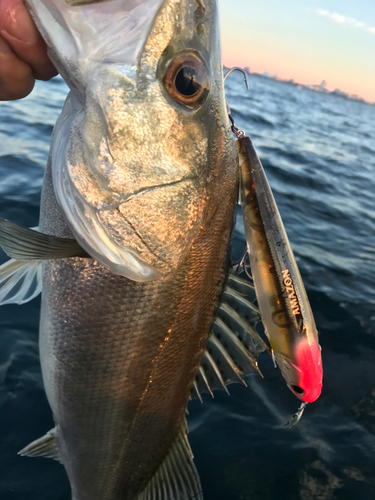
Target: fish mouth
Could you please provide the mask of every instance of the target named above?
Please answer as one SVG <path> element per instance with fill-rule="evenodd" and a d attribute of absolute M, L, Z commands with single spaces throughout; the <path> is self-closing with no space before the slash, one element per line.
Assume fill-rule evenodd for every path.
<path fill-rule="evenodd" d="M 53 49 L 50 54 L 56 67 L 64 77 L 71 81 L 69 71 L 65 70 L 66 61 L 75 66 L 79 81 L 73 81 L 73 87 L 83 85 L 81 62 L 85 60 L 90 61 L 103 61 L 108 64 L 138 65 L 142 51 L 153 27 L 155 19 L 166 0 L 139 0 L 135 2 L 127 2 L 123 0 L 68 0 L 64 1 L 48 0 L 26 0 L 27 6 L 32 13 L 41 32 Z M 90 29 L 88 29 L 87 19 L 90 19 Z"/>

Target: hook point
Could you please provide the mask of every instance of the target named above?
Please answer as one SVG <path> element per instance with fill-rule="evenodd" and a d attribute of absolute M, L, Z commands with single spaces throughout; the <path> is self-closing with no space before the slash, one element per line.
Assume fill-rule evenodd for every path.
<path fill-rule="evenodd" d="M 244 78 L 244 82 L 246 86 L 247 90 L 249 90 L 247 75 L 244 69 L 243 69 L 239 67 L 233 67 L 227 72 L 224 78 L 224 82 L 230 74 L 235 71 L 238 71 L 242 73 Z"/>

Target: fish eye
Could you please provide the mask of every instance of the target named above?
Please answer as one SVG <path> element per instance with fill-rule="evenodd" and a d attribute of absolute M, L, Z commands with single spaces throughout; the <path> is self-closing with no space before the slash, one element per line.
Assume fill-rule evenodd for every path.
<path fill-rule="evenodd" d="M 165 73 L 163 79 L 163 83 L 170 96 L 176 101 L 190 108 L 195 109 L 199 108 L 207 98 L 209 91 L 208 69 L 206 64 L 199 54 L 190 50 L 186 50 L 176 54 L 166 67 Z"/>

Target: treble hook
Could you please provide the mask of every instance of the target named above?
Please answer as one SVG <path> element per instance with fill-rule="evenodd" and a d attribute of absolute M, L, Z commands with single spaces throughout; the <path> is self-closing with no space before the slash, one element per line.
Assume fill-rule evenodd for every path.
<path fill-rule="evenodd" d="M 226 105 L 227 109 L 228 117 L 231 123 L 231 129 L 234 134 L 239 138 L 245 136 L 245 132 L 244 131 L 237 128 L 233 119 L 230 108 L 227 101 L 226 100 Z M 224 82 L 231 73 L 235 71 L 238 71 L 242 73 L 244 77 L 244 80 L 247 90 L 249 90 L 248 82 L 246 72 L 241 68 L 237 67 L 233 67 L 228 71 L 224 77 Z"/>
<path fill-rule="evenodd" d="M 302 417 L 304 411 L 308 403 L 303 401 L 301 405 L 296 412 L 290 420 L 290 421 L 285 424 L 282 428 L 285 429 L 290 429 L 296 425 L 300 420 Z"/>

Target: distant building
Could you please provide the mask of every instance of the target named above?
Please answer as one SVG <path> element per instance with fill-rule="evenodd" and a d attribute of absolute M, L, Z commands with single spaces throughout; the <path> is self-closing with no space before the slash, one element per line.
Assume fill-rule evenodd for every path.
<path fill-rule="evenodd" d="M 307 88 L 316 92 L 324 93 L 328 93 L 327 87 L 327 83 L 324 79 L 320 84 L 306 85 Z"/>
<path fill-rule="evenodd" d="M 336 88 L 333 92 L 331 92 L 332 94 L 342 97 L 347 97 L 347 98 L 349 97 L 347 93 L 340 90 L 341 89 Z"/>
<path fill-rule="evenodd" d="M 244 71 L 248 73 L 249 75 L 251 73 L 250 69 L 247 65 L 245 68 L 244 66 Z"/>

